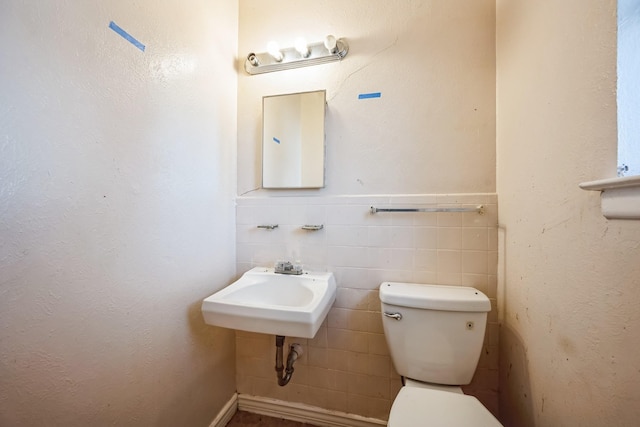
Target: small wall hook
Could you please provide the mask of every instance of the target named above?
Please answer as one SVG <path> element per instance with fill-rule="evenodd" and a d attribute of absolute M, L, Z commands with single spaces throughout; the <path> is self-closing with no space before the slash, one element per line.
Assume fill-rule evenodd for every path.
<path fill-rule="evenodd" d="M 323 229 L 323 225 L 321 224 L 319 225 L 303 225 L 301 228 L 304 230 L 317 231 Z"/>
<path fill-rule="evenodd" d="M 258 225 L 257 228 L 264 229 L 272 230 L 276 228 L 278 228 L 278 224 L 266 224 L 262 225 Z"/>

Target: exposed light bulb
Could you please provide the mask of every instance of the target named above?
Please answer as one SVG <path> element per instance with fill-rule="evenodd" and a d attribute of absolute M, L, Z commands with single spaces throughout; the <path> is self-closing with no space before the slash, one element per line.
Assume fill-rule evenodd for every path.
<path fill-rule="evenodd" d="M 338 51 L 336 38 L 332 35 L 327 35 L 324 40 L 324 46 L 333 54 L 337 53 Z"/>
<path fill-rule="evenodd" d="M 306 40 L 302 37 L 300 37 L 296 39 L 295 44 L 295 49 L 299 52 L 301 56 L 305 58 L 309 57 L 310 53 Z"/>
<path fill-rule="evenodd" d="M 267 49 L 268 53 L 278 62 L 281 62 L 283 59 L 283 55 L 279 48 L 278 44 L 274 41 L 270 41 L 267 45 Z"/>

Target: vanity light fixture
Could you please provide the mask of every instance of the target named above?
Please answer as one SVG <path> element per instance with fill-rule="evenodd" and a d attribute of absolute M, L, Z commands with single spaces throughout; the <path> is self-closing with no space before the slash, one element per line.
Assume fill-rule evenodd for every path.
<path fill-rule="evenodd" d="M 327 35 L 323 42 L 309 44 L 302 38 L 298 38 L 295 43 L 294 47 L 280 49 L 276 42 L 269 42 L 266 53 L 249 53 L 245 62 L 245 69 L 248 74 L 252 75 L 301 67 L 321 64 L 340 60 L 346 56 L 348 52 L 348 44 L 343 38 L 337 39 L 331 35 Z"/>

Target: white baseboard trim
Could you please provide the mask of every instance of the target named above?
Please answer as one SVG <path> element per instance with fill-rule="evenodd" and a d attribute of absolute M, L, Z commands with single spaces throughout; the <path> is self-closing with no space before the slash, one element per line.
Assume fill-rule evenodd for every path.
<path fill-rule="evenodd" d="M 245 394 L 239 394 L 237 398 L 237 404 L 238 410 L 291 420 L 319 426 L 332 427 L 372 427 L 387 426 L 386 421 L 337 411 L 333 411 L 305 404 L 284 401 L 256 396 Z"/>
<path fill-rule="evenodd" d="M 225 427 L 229 422 L 238 409 L 238 394 L 234 393 L 230 399 L 223 407 L 208 427 Z"/>

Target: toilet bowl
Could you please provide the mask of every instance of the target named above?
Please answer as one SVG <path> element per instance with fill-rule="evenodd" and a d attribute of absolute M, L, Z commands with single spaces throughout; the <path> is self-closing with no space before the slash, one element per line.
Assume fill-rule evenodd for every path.
<path fill-rule="evenodd" d="M 501 423 L 474 397 L 463 394 L 460 386 L 470 383 L 477 366 L 484 338 L 487 314 L 491 308 L 489 300 L 482 292 L 470 287 L 384 282 L 380 288 L 384 332 L 396 371 L 403 376 L 404 385 L 393 402 L 388 421 L 388 427 L 500 427 Z"/>
<path fill-rule="evenodd" d="M 502 426 L 488 410 L 475 397 L 458 393 L 432 389 L 406 386 L 402 387 L 392 405 L 387 427 L 497 427 Z"/>

